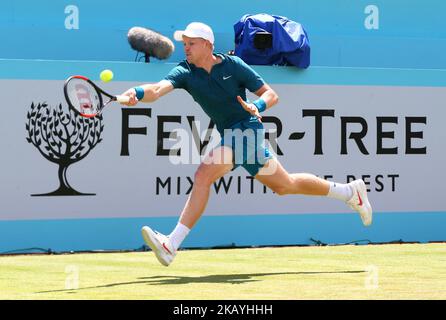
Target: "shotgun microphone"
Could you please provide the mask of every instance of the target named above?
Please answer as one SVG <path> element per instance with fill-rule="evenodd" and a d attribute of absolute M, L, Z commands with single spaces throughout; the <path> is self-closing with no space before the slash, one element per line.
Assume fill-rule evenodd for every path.
<path fill-rule="evenodd" d="M 150 57 L 154 57 L 160 60 L 168 59 L 174 51 L 175 47 L 172 41 L 168 38 L 152 30 L 146 28 L 140 27 L 132 27 L 128 32 L 128 41 L 131 47 L 136 51 L 144 53 L 146 62 L 150 62 Z"/>

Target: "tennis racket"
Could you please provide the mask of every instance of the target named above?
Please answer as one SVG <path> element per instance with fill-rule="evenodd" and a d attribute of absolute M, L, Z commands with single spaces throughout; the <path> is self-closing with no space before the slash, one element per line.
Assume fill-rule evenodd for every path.
<path fill-rule="evenodd" d="M 122 103 L 129 103 L 129 97 L 124 95 L 111 95 L 100 88 L 92 81 L 86 77 L 77 75 L 68 78 L 64 84 L 64 94 L 69 107 L 82 117 L 91 118 L 99 115 L 102 111 L 110 102 L 115 101 Z M 104 104 L 104 98 L 108 99 Z"/>

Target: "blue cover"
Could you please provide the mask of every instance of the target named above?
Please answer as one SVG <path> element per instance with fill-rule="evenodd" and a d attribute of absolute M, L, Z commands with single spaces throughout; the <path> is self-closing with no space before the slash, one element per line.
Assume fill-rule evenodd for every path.
<path fill-rule="evenodd" d="M 310 64 L 310 47 L 308 37 L 306 32 L 301 25 L 301 24 L 282 16 L 263 14 L 255 14 L 257 15 L 246 14 L 234 25 L 235 39 L 235 54 L 249 64 L 256 65 L 293 65 L 302 68 L 307 68 Z M 272 48 L 260 50 L 254 47 L 254 37 L 257 32 L 265 32 L 272 33 L 273 41 Z"/>

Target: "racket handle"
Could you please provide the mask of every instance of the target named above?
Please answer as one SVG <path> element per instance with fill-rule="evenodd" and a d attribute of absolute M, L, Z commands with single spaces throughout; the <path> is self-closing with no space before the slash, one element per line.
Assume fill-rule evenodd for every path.
<path fill-rule="evenodd" d="M 116 97 L 116 101 L 118 101 L 120 103 L 128 103 L 130 99 L 130 97 L 125 95 L 117 95 Z"/>

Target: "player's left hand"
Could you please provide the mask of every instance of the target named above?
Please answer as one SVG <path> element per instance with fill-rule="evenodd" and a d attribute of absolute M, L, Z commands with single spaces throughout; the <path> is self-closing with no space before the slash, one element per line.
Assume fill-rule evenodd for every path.
<path fill-rule="evenodd" d="M 238 101 L 246 111 L 250 113 L 251 115 L 256 116 L 259 121 L 260 123 L 262 118 L 262 117 L 260 114 L 258 109 L 254 104 L 245 102 L 240 96 L 236 96 Z"/>

